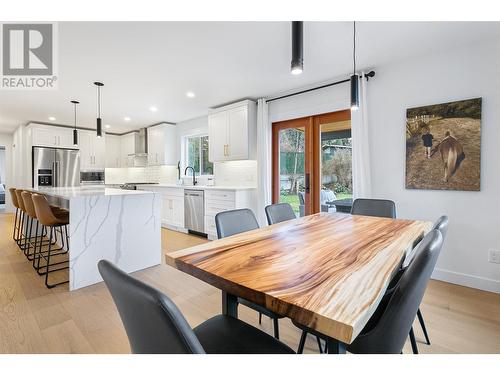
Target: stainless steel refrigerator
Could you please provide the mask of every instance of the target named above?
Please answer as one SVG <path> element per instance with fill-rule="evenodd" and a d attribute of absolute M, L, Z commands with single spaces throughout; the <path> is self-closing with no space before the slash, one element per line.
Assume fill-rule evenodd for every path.
<path fill-rule="evenodd" d="M 34 188 L 43 187 L 71 187 L 80 185 L 80 155 L 79 150 L 56 148 L 34 146 L 32 152 L 32 165 L 33 169 L 32 178 L 32 184 Z"/>

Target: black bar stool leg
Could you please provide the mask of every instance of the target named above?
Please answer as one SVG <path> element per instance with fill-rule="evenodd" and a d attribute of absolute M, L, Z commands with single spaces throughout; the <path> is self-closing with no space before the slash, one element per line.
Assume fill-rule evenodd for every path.
<path fill-rule="evenodd" d="M 417 312 L 417 316 L 424 334 L 426 341 L 427 345 L 430 345 L 430 341 L 429 338 L 424 321 L 420 308 L 419 308 Z"/>
<path fill-rule="evenodd" d="M 418 354 L 418 349 L 414 333 L 413 328 L 413 326 L 410 330 L 409 334 L 412 348 L 413 352 L 413 354 Z"/>

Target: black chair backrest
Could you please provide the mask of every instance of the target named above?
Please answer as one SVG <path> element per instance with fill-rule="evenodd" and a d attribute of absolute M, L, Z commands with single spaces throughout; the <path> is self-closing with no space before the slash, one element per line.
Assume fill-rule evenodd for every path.
<path fill-rule="evenodd" d="M 222 238 L 260 228 L 254 214 L 250 209 L 245 208 L 243 209 L 239 209 L 220 212 L 215 216 L 215 220 L 218 238 Z"/>
<path fill-rule="evenodd" d="M 388 353 L 399 354 L 405 343 L 426 289 L 428 282 L 433 271 L 443 243 L 442 234 L 437 230 L 431 230 L 418 245 L 415 257 L 409 266 L 405 269 L 386 304 L 380 304 L 375 313 L 379 318 L 377 322 L 370 324 L 373 328 L 360 334 L 353 342 L 348 349 L 354 353 Z"/>
<path fill-rule="evenodd" d="M 359 198 L 354 200 L 351 211 L 351 215 L 358 215 L 371 216 L 391 218 L 396 218 L 396 209 L 395 204 L 392 200 L 374 199 L 369 199 Z"/>
<path fill-rule="evenodd" d="M 299 192 L 298 195 L 299 199 L 299 203 L 302 205 L 306 204 L 305 203 L 305 199 L 304 192 Z"/>
<path fill-rule="evenodd" d="M 285 221 L 297 218 L 290 204 L 286 203 L 280 203 L 278 204 L 269 205 L 265 207 L 265 211 L 267 218 L 268 224 L 270 225 L 284 221 Z"/>
<path fill-rule="evenodd" d="M 447 216 L 445 215 L 443 215 L 436 221 L 432 229 L 436 229 L 440 231 L 443 237 L 443 241 L 446 236 L 448 227 L 448 223 L 449 221 Z"/>
<path fill-rule="evenodd" d="M 192 329 L 174 303 L 164 294 L 152 287 L 130 276 L 106 260 L 101 260 L 98 264 L 99 271 L 110 292 L 119 312 L 129 340 L 132 352 L 139 354 L 167 354 L 204 353 L 204 350 Z"/>

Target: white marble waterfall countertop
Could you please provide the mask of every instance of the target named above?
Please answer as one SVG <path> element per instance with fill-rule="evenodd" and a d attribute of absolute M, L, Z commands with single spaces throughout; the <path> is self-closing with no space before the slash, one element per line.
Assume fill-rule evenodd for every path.
<path fill-rule="evenodd" d="M 115 196 L 136 195 L 154 194 L 150 191 L 140 190 L 125 190 L 116 188 L 98 187 L 97 186 L 89 187 L 82 186 L 80 187 L 50 187 L 28 188 L 24 189 L 26 190 L 50 196 L 69 200 L 74 198 L 85 197 Z"/>

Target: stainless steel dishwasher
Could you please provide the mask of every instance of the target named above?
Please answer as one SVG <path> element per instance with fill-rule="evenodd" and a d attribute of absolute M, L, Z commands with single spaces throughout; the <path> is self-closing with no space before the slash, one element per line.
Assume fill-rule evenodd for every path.
<path fill-rule="evenodd" d="M 185 221 L 185 226 L 190 232 L 194 232 L 204 234 L 204 190 L 190 190 L 186 189 L 184 192 Z"/>

